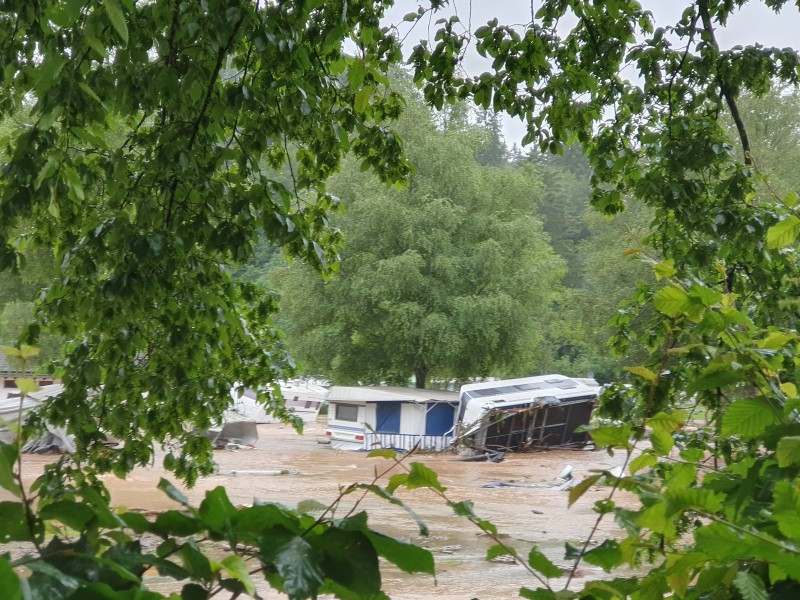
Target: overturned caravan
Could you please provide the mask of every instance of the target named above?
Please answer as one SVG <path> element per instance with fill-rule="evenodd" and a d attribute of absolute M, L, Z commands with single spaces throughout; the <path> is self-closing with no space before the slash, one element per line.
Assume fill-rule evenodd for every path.
<path fill-rule="evenodd" d="M 589 441 L 588 434 L 574 431 L 580 426 L 588 424 L 597 400 L 600 387 L 594 380 L 571 378 L 560 375 L 546 375 L 540 376 L 462 385 L 460 397 L 459 439 L 462 443 L 484 450 L 521 450 L 552 446 L 580 446 Z"/>

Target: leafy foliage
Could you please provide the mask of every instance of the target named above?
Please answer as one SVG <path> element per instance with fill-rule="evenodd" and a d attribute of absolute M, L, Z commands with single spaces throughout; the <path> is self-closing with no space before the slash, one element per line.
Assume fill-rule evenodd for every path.
<path fill-rule="evenodd" d="M 346 239 L 338 276 L 324 282 L 307 266 L 296 263 L 270 271 L 268 280 L 282 295 L 281 314 L 287 331 L 286 345 L 305 369 L 338 382 L 383 381 L 404 384 L 413 376 L 421 388 L 430 378 L 451 379 L 542 368 L 541 332 L 547 325 L 550 301 L 555 297 L 564 264 L 552 251 L 536 213 L 542 182 L 532 166 L 479 165 L 475 156 L 486 143 L 484 131 L 465 122 L 459 114 L 460 106 L 440 117 L 447 123 L 443 130 L 437 128 L 432 115 L 411 90 L 406 90 L 406 111 L 395 127 L 408 144 L 408 157 L 416 169 L 403 190 L 391 188 L 347 165 L 329 184 L 348 210 L 333 221 Z M 397 86 L 401 89 L 409 84 L 398 75 Z"/>
<path fill-rule="evenodd" d="M 233 381 L 259 389 L 292 370 L 272 323 L 275 299 L 252 285 L 233 279 L 227 265 L 246 262 L 261 236 L 325 271 L 335 262 L 340 236 L 326 221 L 337 203 L 323 185 L 348 150 L 383 179 L 398 179 L 408 172 L 400 140 L 380 123 L 398 114 L 402 103 L 395 93 L 375 93 L 385 83 L 389 64 L 399 60 L 398 42 L 379 27 L 384 3 L 264 2 L 209 0 L 197 3 L 73 0 L 36 2 L 3 9 L 0 26 L 3 51 L 0 60 L 0 117 L 11 129 L 4 138 L 0 211 L 0 268 L 17 270 L 23 262 L 16 240 L 22 230 L 32 246 L 54 251 L 59 273 L 38 298 L 34 323 L 21 337 L 32 343 L 42 330 L 67 340 L 63 356 L 52 365 L 66 389 L 59 402 L 48 406 L 41 418 L 57 425 L 72 423 L 78 449 L 99 470 L 123 473 L 152 459 L 152 445 L 168 438 L 180 443 L 179 455 L 168 465 L 187 480 L 211 469 L 210 445 L 189 426 L 207 428 L 226 409 Z M 103 432 L 130 441 L 118 450 L 102 446 Z M 362 49 L 357 57 L 342 52 L 347 39 Z M 269 392 L 261 400 L 278 410 Z"/>
<path fill-rule="evenodd" d="M 797 594 L 798 580 L 793 495 L 786 492 L 798 484 L 795 442 L 798 433 L 796 311 L 798 294 L 796 169 L 787 168 L 773 149 L 788 139 L 787 152 L 795 152 L 796 115 L 790 108 L 796 97 L 800 60 L 795 50 L 756 46 L 721 49 L 715 35 L 743 2 L 688 1 L 677 24 L 658 23 L 638 2 L 543 2 L 527 27 L 506 26 L 494 20 L 465 34 L 457 18 L 441 22 L 433 44 L 418 44 L 411 56 L 416 80 L 434 106 L 470 97 L 480 106 L 520 117 L 528 127 L 527 141 L 556 154 L 579 142 L 592 168 L 592 202 L 602 213 L 615 214 L 634 202 L 643 202 L 652 218 L 652 232 L 635 251 L 653 264 L 653 276 L 639 284 L 631 300 L 615 319 L 614 347 L 641 359 L 630 364 L 628 387 L 616 386 L 607 395 L 607 415 L 625 422 L 605 422 L 592 432 L 597 443 L 624 452 L 631 475 L 611 479 L 609 497 L 597 504 L 598 522 L 612 512 L 627 536 L 590 550 L 589 541 L 571 554 L 575 567 L 584 560 L 611 570 L 622 565 L 649 565 L 644 575 L 622 586 L 586 584 L 585 597 L 662 597 L 671 591 L 679 597 L 767 597 Z M 491 72 L 467 78 L 454 67 L 469 40 L 493 63 Z M 642 504 L 634 510 L 615 507 L 612 499 L 619 488 L 637 493 Z M 524 590 L 525 597 L 555 597 L 552 589 Z M 632 66 L 641 80 L 626 81 L 621 74 Z M 795 10 L 782 1 L 768 3 L 773 10 Z M 685 427 L 676 407 L 688 411 Z"/>
<path fill-rule="evenodd" d="M 268 585 L 293 599 L 312 598 L 325 591 L 346 598 L 377 597 L 382 586 L 378 558 L 386 559 L 409 573 L 435 574 L 431 553 L 369 529 L 365 512 L 352 512 L 346 518 L 314 517 L 277 504 L 256 502 L 252 507 L 234 508 L 222 486 L 208 492 L 198 508 L 191 507 L 172 485 L 163 479 L 159 487 L 183 505 L 181 509 L 159 513 L 154 519 L 138 513 L 111 511 L 105 490 L 90 483 L 63 486 L 42 496 L 35 510 L 18 487 L 4 486 L 15 495 L 16 501 L 1 503 L 0 539 L 31 542 L 36 550 L 14 558 L 0 556 L 0 581 L 5 597 L 20 599 L 24 597 L 58 599 L 85 597 L 115 599 L 132 598 L 175 598 L 175 594 L 143 592 L 149 569 L 172 581 L 181 598 L 209 598 L 221 591 L 253 596 L 258 586 Z M 2 455 L 12 459 L 0 463 L 0 481 L 19 479 L 12 467 L 17 445 L 1 444 Z M 141 544 L 142 537 L 156 538 L 158 546 Z M 39 488 L 46 481 L 42 477 L 33 487 Z M 354 491 L 355 487 L 343 490 L 343 496 Z M 216 543 L 219 539 L 225 542 L 224 550 Z"/>

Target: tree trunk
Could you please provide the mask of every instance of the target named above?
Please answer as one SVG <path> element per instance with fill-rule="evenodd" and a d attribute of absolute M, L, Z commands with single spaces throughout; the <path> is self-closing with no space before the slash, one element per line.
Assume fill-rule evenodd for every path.
<path fill-rule="evenodd" d="M 415 377 L 415 387 L 418 389 L 426 389 L 426 381 L 428 370 L 428 368 L 424 366 L 420 366 L 416 368 Z"/>

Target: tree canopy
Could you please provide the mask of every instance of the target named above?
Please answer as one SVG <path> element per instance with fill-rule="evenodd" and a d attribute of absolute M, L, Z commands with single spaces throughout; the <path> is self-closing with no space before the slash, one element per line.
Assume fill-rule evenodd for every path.
<path fill-rule="evenodd" d="M 80 422 L 76 441 L 98 468 L 123 473 L 152 459 L 151 442 L 173 438 L 182 448 L 168 463 L 184 478 L 211 468 L 209 444 L 185 426 L 207 427 L 227 407 L 232 381 L 258 388 L 278 379 L 287 366 L 270 320 L 275 308 L 272 298 L 242 280 L 233 280 L 226 266 L 248 260 L 260 235 L 323 269 L 336 259 L 339 236 L 326 222 L 335 203 L 324 184 L 348 150 L 383 178 L 395 179 L 408 173 L 400 140 L 382 124 L 401 110 L 397 94 L 374 92 L 385 83 L 388 65 L 399 61 L 399 44 L 380 27 L 383 3 L 365 2 L 121 2 L 113 1 L 30 2 L 0 13 L 0 118 L 15 118 L 5 148 L 0 187 L 0 267 L 15 270 L 22 264 L 16 229 L 22 227 L 28 244 L 53 251 L 61 272 L 38 301 L 36 318 L 22 341 L 35 342 L 40 328 L 68 340 L 63 357 L 53 366 L 66 388 L 61 401 L 41 416 L 53 423 Z M 102 445 L 101 430 L 132 442 L 113 452 Z M 359 47 L 358 57 L 342 51 L 346 39 Z M 272 174 L 284 166 L 290 173 L 289 182 Z"/>
<path fill-rule="evenodd" d="M 404 385 L 413 377 L 420 388 L 432 377 L 443 380 L 521 372 L 533 368 L 548 307 L 557 292 L 564 265 L 550 248 L 535 211 L 541 200 L 541 181 L 532 167 L 482 166 L 475 159 L 487 145 L 487 131 L 454 116 L 444 118 L 448 125 L 438 130 L 430 113 L 414 96 L 407 96 L 407 106 L 395 129 L 408 145 L 408 158 L 415 169 L 403 190 L 388 188 L 375 178 L 348 167 L 330 182 L 330 188 L 342 201 L 347 213 L 331 221 L 342 230 L 345 246 L 338 276 L 326 281 L 297 263 L 271 272 L 270 280 L 282 295 L 282 311 L 287 319 L 287 348 L 310 372 L 325 375 L 338 383 L 390 381 Z"/>
<path fill-rule="evenodd" d="M 630 586 L 623 579 L 608 583 L 609 596 L 656 598 L 670 593 L 689 598 L 716 596 L 754 598 L 797 593 L 797 532 L 788 525 L 796 517 L 797 453 L 797 333 L 796 329 L 798 204 L 796 192 L 782 193 L 760 182 L 758 147 L 752 144 L 740 96 L 758 97 L 798 82 L 798 53 L 794 50 L 755 46 L 720 49 L 715 33 L 744 2 L 690 1 L 677 24 L 658 23 L 638 2 L 543 2 L 526 27 L 503 26 L 494 21 L 465 34 L 455 18 L 442 22 L 433 45 L 419 45 L 412 56 L 416 78 L 434 106 L 456 98 L 472 98 L 477 104 L 519 116 L 528 126 L 528 140 L 553 153 L 576 141 L 584 148 L 592 169 L 592 203 L 606 213 L 620 212 L 630 196 L 649 205 L 653 214 L 653 232 L 646 240 L 650 250 L 631 248 L 652 263 L 656 282 L 640 284 L 629 307 L 618 315 L 615 346 L 622 351 L 638 345 L 648 357 L 629 366 L 631 387 L 616 387 L 605 396 L 603 410 L 614 422 L 594 428 L 595 441 L 626 453 L 626 476 L 611 479 L 609 497 L 597 504 L 598 522 L 611 512 L 626 531 L 626 538 L 589 550 L 590 540 L 568 556 L 610 569 L 625 563 L 636 566 L 652 560 L 648 573 Z M 463 78 L 454 68 L 468 40 L 493 61 L 491 73 Z M 617 489 L 636 490 L 643 504 L 634 511 L 614 504 Z M 525 597 L 556 598 L 555 590 L 522 590 Z M 637 69 L 641 81 L 625 80 L 622 75 L 627 65 Z M 629 326 L 639 316 L 647 317 L 648 326 L 638 332 Z M 690 431 L 678 434 L 686 420 L 703 414 Z M 584 482 L 585 487 L 605 479 L 600 473 Z M 787 3 L 772 0 L 766 4 L 777 11 Z M 558 27 L 563 20 L 575 24 L 566 31 Z M 606 597 L 601 591 L 585 590 L 592 597 Z M 728 136 L 727 123 L 733 123 L 734 137 Z"/>

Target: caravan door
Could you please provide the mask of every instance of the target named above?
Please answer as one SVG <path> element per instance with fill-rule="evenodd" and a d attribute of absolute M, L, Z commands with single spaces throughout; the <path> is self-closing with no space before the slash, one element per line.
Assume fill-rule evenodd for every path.
<path fill-rule="evenodd" d="M 376 422 L 375 431 L 379 433 L 400 433 L 401 413 L 402 402 L 378 402 L 376 408 Z"/>

